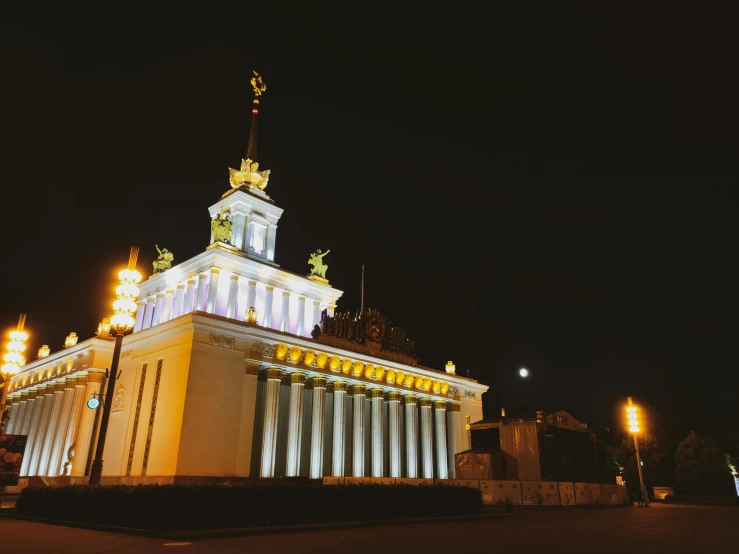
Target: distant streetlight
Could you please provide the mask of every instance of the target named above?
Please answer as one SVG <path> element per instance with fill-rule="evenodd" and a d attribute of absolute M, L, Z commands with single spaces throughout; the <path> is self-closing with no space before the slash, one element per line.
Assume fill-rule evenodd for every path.
<path fill-rule="evenodd" d="M 521 368 L 519 371 L 519 373 L 520 377 L 524 378 L 528 377 L 529 373 L 529 371 L 525 368 Z"/>
<path fill-rule="evenodd" d="M 115 336 L 115 344 L 110 372 L 109 372 L 97 445 L 95 459 L 92 463 L 89 484 L 100 485 L 103 463 L 103 455 L 108 424 L 114 396 L 123 336 L 132 330 L 135 321 L 133 315 L 137 309 L 136 299 L 139 293 L 138 285 L 142 277 L 136 269 L 139 248 L 131 247 L 128 268 L 123 270 L 119 274 L 120 284 L 116 289 L 117 299 L 113 304 L 115 314 L 110 320 L 110 330 Z M 88 402 L 88 407 L 95 409 L 99 406 L 99 402 Z"/>
<path fill-rule="evenodd" d="M 632 397 L 627 397 L 628 405 L 626 409 L 629 431 L 633 435 L 635 447 L 637 465 L 640 482 L 641 493 L 644 500 L 645 506 L 649 506 L 649 496 L 644 481 L 642 469 L 643 462 L 641 461 L 638 440 L 638 434 L 640 430 L 637 407 L 632 404 Z"/>

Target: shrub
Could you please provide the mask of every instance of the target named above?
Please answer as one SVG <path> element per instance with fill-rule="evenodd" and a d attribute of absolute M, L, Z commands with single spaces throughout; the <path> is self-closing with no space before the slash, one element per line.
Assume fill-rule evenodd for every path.
<path fill-rule="evenodd" d="M 479 513 L 483 506 L 480 490 L 475 488 L 435 485 L 388 485 L 372 484 L 333 486 L 314 484 L 261 483 L 240 485 L 186 485 L 80 486 L 33 488 L 24 489 L 16 504 L 16 514 L 35 517 L 167 531 L 346 521 L 452 515 Z"/>

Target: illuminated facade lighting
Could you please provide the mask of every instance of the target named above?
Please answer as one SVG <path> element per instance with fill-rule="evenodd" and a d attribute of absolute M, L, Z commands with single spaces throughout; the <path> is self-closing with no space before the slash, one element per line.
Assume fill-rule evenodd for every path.
<path fill-rule="evenodd" d="M 454 363 L 450 360 L 451 361 L 448 361 L 445 367 L 446 373 L 451 374 L 455 374 L 456 372 L 456 367 Z"/>

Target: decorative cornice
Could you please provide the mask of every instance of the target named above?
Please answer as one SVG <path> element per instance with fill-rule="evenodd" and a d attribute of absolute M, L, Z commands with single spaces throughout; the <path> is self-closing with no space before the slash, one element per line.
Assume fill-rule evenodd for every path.
<path fill-rule="evenodd" d="M 258 375 L 259 369 L 261 364 L 258 362 L 249 361 L 245 362 L 245 374 L 250 375 Z"/>
<path fill-rule="evenodd" d="M 302 373 L 295 372 L 290 374 L 290 384 L 300 384 L 304 385 L 306 381 L 306 375 Z"/>

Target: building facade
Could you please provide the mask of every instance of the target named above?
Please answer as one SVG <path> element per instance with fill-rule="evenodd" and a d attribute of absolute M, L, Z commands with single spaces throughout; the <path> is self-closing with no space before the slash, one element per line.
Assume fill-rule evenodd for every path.
<path fill-rule="evenodd" d="M 452 478 L 455 454 L 468 448 L 467 422 L 482 420 L 482 396 L 488 387 L 473 380 L 418 365 L 406 336 L 386 327 L 381 315 L 369 310 L 350 319 L 335 312 L 342 291 L 331 287 L 324 273 L 305 276 L 284 270 L 275 263 L 277 225 L 282 213 L 262 187 L 232 179 L 232 188 L 210 207 L 211 235 L 209 247 L 196 257 L 153 274 L 141 286 L 133 332 L 124 338 L 114 397 L 101 399 L 112 404 L 104 455 L 103 482 L 168 482 L 200 479 L 345 476 L 366 477 Z M 114 345 L 103 328 L 98 336 L 31 362 L 10 383 L 8 401 L 12 410 L 7 432 L 30 436 L 21 475 L 84 477 L 89 473 L 102 409 L 87 408 L 87 401 L 104 393 Z"/>

